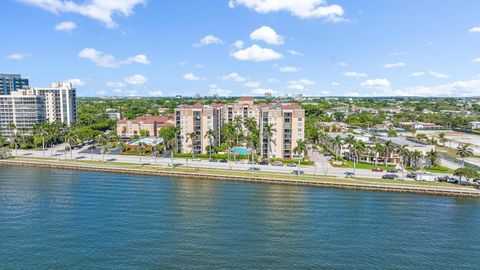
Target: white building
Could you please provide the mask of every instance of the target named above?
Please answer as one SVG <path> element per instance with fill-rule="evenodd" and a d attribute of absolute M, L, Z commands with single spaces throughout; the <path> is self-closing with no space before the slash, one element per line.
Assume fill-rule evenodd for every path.
<path fill-rule="evenodd" d="M 480 121 L 475 121 L 473 122 L 469 122 L 468 124 L 468 128 L 471 129 L 480 129 Z"/>
<path fill-rule="evenodd" d="M 44 96 L 45 100 L 46 120 L 50 123 L 57 121 L 64 123 L 69 126 L 76 121 L 77 112 L 76 101 L 76 90 L 71 83 L 67 82 L 58 82 L 52 84 L 52 87 L 48 88 L 32 88 L 34 95 Z"/>
<path fill-rule="evenodd" d="M 44 97 L 29 94 L 24 89 L 19 91 L 14 91 L 9 95 L 0 95 L 0 134 L 8 136 L 20 130 L 30 130 L 34 125 L 45 121 L 45 102 Z"/>

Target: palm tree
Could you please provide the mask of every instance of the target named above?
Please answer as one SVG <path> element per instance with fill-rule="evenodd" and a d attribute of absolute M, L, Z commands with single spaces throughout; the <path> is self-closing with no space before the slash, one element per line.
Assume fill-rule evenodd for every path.
<path fill-rule="evenodd" d="M 442 134 L 441 132 L 438 136 L 440 142 L 442 143 L 443 147 L 445 147 L 445 143 L 449 140 L 446 138 L 446 134 L 442 132 Z"/>
<path fill-rule="evenodd" d="M 297 139 L 296 144 L 297 144 L 295 148 L 293 150 L 294 153 L 300 156 L 301 155 L 303 154 L 304 157 L 308 155 L 308 147 L 306 141 L 305 141 L 301 139 Z M 298 160 L 297 175 L 298 176 L 299 174 L 301 158 L 299 156 Z"/>
<path fill-rule="evenodd" d="M 437 152 L 432 149 L 432 150 L 428 152 L 426 156 L 427 156 L 427 157 L 430 161 L 432 167 L 435 167 L 437 165 L 439 156 L 438 152 Z"/>
<path fill-rule="evenodd" d="M 409 146 L 405 145 L 401 145 L 397 150 L 398 154 L 399 154 L 402 168 L 402 179 L 404 179 L 404 173 L 407 159 L 409 158 L 410 154 L 411 154 L 409 149 L 407 147 Z"/>
<path fill-rule="evenodd" d="M 275 134 L 277 130 L 275 129 L 273 124 L 269 123 L 264 126 L 263 135 L 263 136 L 267 138 L 267 159 L 270 159 L 270 151 L 271 137 Z M 263 146 L 262 149 L 263 151 Z"/>
<path fill-rule="evenodd" d="M 48 131 L 48 127 L 44 124 L 40 125 L 39 125 L 36 130 L 39 136 L 41 136 L 42 140 L 42 147 L 43 157 L 45 157 L 45 137 L 48 136 L 49 132 Z"/>
<path fill-rule="evenodd" d="M 465 143 L 463 144 L 462 144 L 457 147 L 456 154 L 462 158 L 462 169 L 464 166 L 464 162 L 465 158 L 472 156 L 474 154 L 470 144 L 466 143 Z"/>
<path fill-rule="evenodd" d="M 353 145 L 355 142 L 356 141 L 354 136 L 350 134 L 351 135 L 349 135 L 344 139 L 344 143 L 348 145 L 346 146 L 350 149 Z M 350 156 L 349 159 L 351 158 Z"/>
<path fill-rule="evenodd" d="M 239 137 L 243 135 L 242 127 L 243 125 L 243 120 L 242 116 L 238 115 L 236 115 L 233 120 L 233 124 L 236 130 L 236 145 L 238 146 L 239 141 Z"/>
<path fill-rule="evenodd" d="M 333 146 L 335 154 L 336 154 L 336 157 L 338 160 L 338 156 L 341 155 L 343 143 L 343 138 L 342 140 L 341 136 L 337 135 L 331 142 Z"/>
<path fill-rule="evenodd" d="M 360 157 L 365 150 L 366 147 L 364 142 L 360 140 L 356 140 L 350 147 L 349 152 L 350 150 L 350 154 L 353 158 L 354 168 L 354 177 L 356 173 L 356 165 L 358 162 Z"/>
<path fill-rule="evenodd" d="M 412 137 L 415 137 L 415 135 L 417 131 L 415 127 L 412 127 L 410 130 L 411 134 L 412 132 Z"/>
<path fill-rule="evenodd" d="M 20 139 L 19 135 L 15 132 L 10 134 L 10 139 L 11 143 L 15 144 L 14 145 L 15 153 L 16 158 L 18 155 L 18 144 L 19 146 Z"/>
<path fill-rule="evenodd" d="M 146 149 L 147 144 L 144 142 L 139 142 L 137 146 L 137 147 L 139 158 L 140 165 L 143 166 L 142 161 L 142 155 L 145 155 Z"/>
<path fill-rule="evenodd" d="M 390 126 L 388 131 L 387 133 L 388 137 L 398 137 L 398 134 L 396 130 L 393 126 Z"/>
<path fill-rule="evenodd" d="M 76 131 L 72 128 L 70 128 L 64 135 L 64 141 L 68 144 L 70 151 L 70 155 L 72 161 L 73 159 L 73 147 L 76 143 L 78 138 L 77 137 Z"/>
<path fill-rule="evenodd" d="M 384 145 L 378 142 L 377 142 L 374 147 L 375 153 L 375 166 L 376 166 L 378 162 L 378 158 L 379 156 L 384 154 L 385 153 L 385 149 Z"/>
<path fill-rule="evenodd" d="M 217 137 L 215 130 L 210 129 L 206 131 L 205 138 L 208 138 L 209 142 L 209 158 L 211 159 L 212 150 L 213 144 L 213 139 Z"/>
<path fill-rule="evenodd" d="M 411 159 L 414 164 L 415 167 L 418 167 L 419 163 L 421 163 L 422 158 L 423 160 L 423 156 L 422 152 L 418 151 L 419 150 L 414 150 L 411 154 Z"/>
<path fill-rule="evenodd" d="M 191 141 L 192 155 L 192 159 L 196 158 L 195 157 L 195 143 L 196 137 L 197 137 L 195 132 L 189 132 L 191 133 L 187 133 L 186 142 L 188 143 L 189 139 Z"/>
<path fill-rule="evenodd" d="M 384 152 L 385 156 L 384 165 L 387 166 L 388 160 L 388 159 L 393 151 L 395 150 L 395 146 L 393 145 L 392 141 L 388 140 L 390 141 L 386 141 L 384 145 Z"/>
<path fill-rule="evenodd" d="M 437 140 L 433 137 L 427 139 L 427 143 L 433 145 L 437 145 Z"/>
<path fill-rule="evenodd" d="M 102 161 L 103 162 L 105 162 L 105 146 L 107 143 L 108 139 L 106 134 L 104 133 L 102 133 L 98 135 L 96 139 L 97 143 L 101 145 Z M 92 149 L 92 160 L 93 158 L 93 147 Z"/>

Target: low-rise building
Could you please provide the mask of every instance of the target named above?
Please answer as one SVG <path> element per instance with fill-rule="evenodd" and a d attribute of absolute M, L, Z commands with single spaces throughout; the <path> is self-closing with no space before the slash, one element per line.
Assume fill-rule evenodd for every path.
<path fill-rule="evenodd" d="M 472 121 L 474 122 L 469 122 L 468 124 L 468 128 L 471 129 L 480 129 L 480 121 Z"/>
<path fill-rule="evenodd" d="M 161 129 L 165 127 L 171 127 L 175 126 L 174 117 L 170 114 L 171 115 L 158 116 L 154 116 L 140 117 L 131 120 L 127 119 L 122 119 L 117 122 L 117 135 L 123 137 L 129 137 L 129 138 L 137 136 L 156 137 L 158 136 Z"/>
<path fill-rule="evenodd" d="M 17 132 L 19 130 L 24 130 L 30 133 L 34 125 L 45 121 L 46 117 L 45 112 L 45 100 L 43 96 L 33 95 L 23 91 L 15 91 L 8 95 L 0 95 L 0 134 L 7 136 Z"/>

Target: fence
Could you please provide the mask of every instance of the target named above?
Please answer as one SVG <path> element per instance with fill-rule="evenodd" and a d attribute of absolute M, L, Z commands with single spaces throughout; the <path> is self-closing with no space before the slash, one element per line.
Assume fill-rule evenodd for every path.
<path fill-rule="evenodd" d="M 444 154 L 440 154 L 440 156 L 441 158 L 446 160 L 457 164 L 462 165 L 462 160 L 459 159 L 454 157 L 449 156 Z M 464 167 L 471 168 L 475 169 L 480 171 L 480 166 L 470 163 L 467 161 L 463 161 Z"/>

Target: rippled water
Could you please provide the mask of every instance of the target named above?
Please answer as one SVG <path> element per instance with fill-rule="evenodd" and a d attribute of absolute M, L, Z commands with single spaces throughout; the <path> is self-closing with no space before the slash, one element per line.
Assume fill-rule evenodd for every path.
<path fill-rule="evenodd" d="M 403 194 L 255 184 L 193 180 L 42 169 L 0 167 L 0 269 L 163 269 L 167 268 L 194 269 L 287 269 L 310 268 L 353 269 L 479 269 L 480 241 L 480 201 L 455 198 Z"/>

